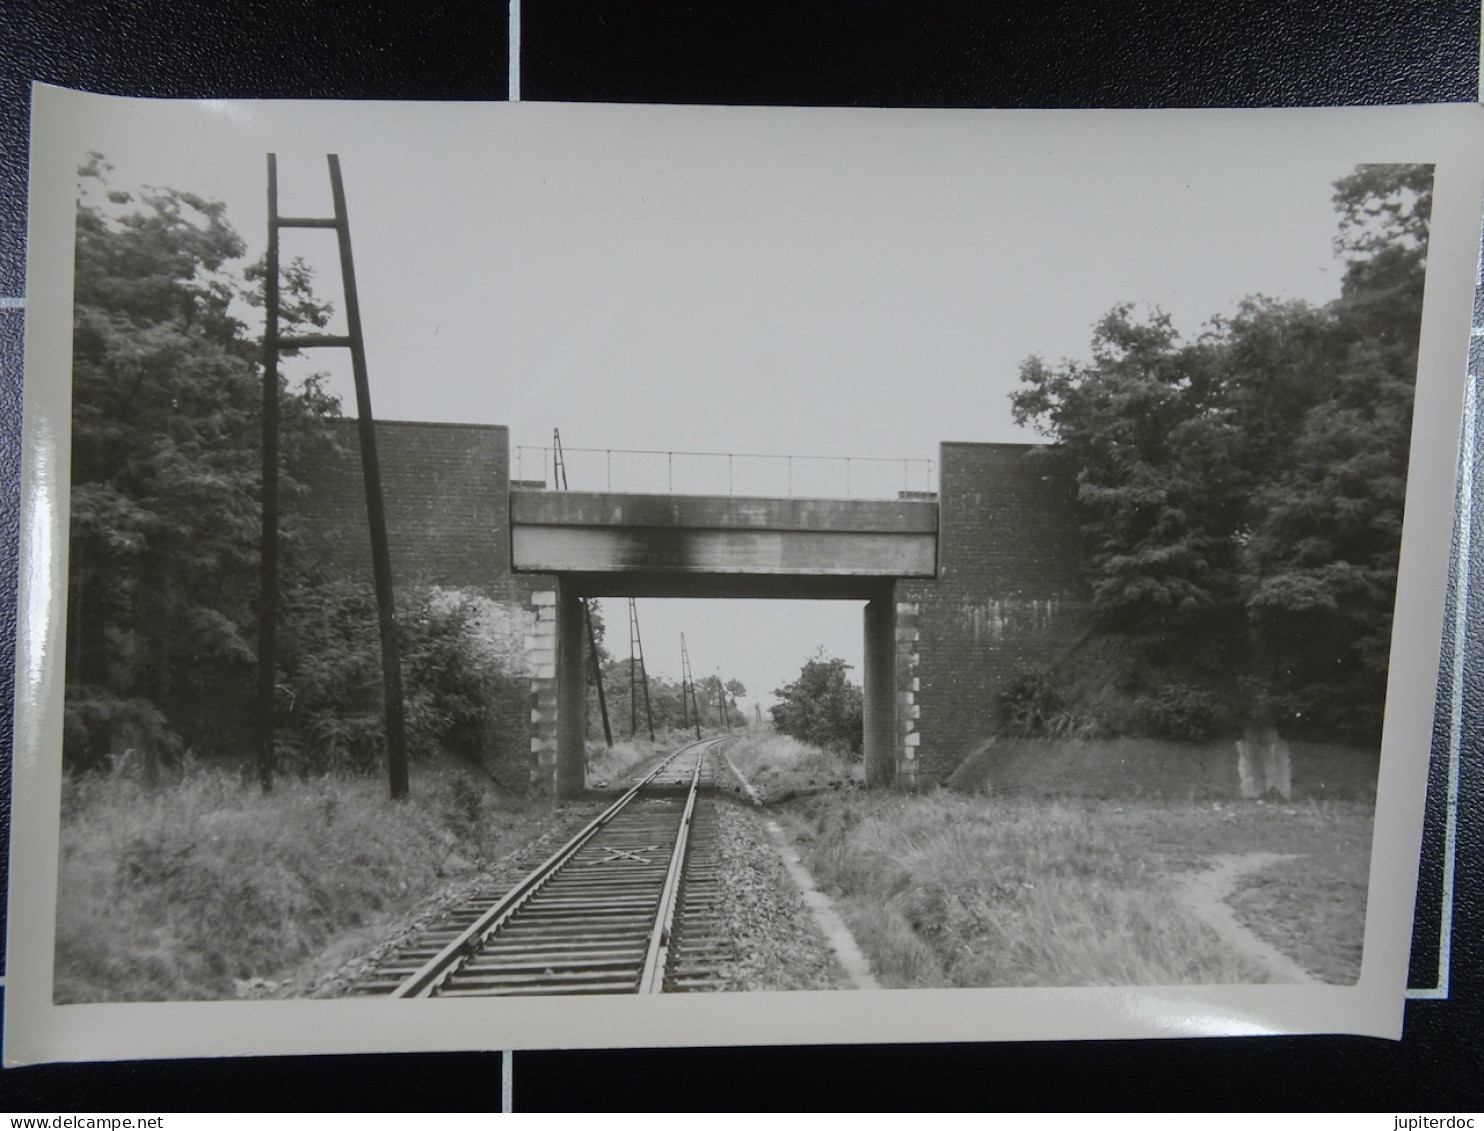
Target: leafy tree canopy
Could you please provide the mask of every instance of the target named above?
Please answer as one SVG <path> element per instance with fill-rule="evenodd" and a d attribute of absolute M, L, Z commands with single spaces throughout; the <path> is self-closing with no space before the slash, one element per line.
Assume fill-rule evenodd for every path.
<path fill-rule="evenodd" d="M 175 189 L 147 189 L 136 194 L 108 190 L 106 162 L 94 154 L 82 168 L 76 228 L 71 522 L 66 750 L 70 765 L 88 765 L 128 744 L 155 756 L 187 742 L 198 749 L 214 749 L 233 728 L 219 725 L 248 709 L 217 694 L 252 664 L 259 508 L 261 383 L 257 345 L 244 321 L 257 299 L 241 261 L 246 249 L 219 204 Z M 327 442 L 319 423 L 338 408 L 313 380 L 302 387 L 283 390 L 284 446 L 290 465 L 306 445 Z M 293 324 L 324 326 L 330 308 L 313 300 L 307 268 L 295 263 L 284 275 Z"/>
<path fill-rule="evenodd" d="M 773 692 L 781 701 L 770 708 L 774 726 L 779 732 L 823 748 L 844 751 L 860 756 L 863 743 L 863 702 L 861 688 L 847 677 L 852 667 L 839 657 L 827 657 L 822 646 L 804 663 L 798 679 Z"/>
<path fill-rule="evenodd" d="M 1346 264 L 1341 296 L 1322 307 L 1253 295 L 1232 316 L 1212 321 L 1194 341 L 1183 340 L 1166 315 L 1119 305 L 1094 328 L 1090 362 L 1026 360 L 1011 400 L 1015 419 L 1056 441 L 1076 461 L 1098 634 L 1122 642 L 1120 681 L 1128 695 L 1150 702 L 1224 685 L 1233 716 L 1270 715 L 1300 733 L 1373 738 L 1378 732 L 1398 559 L 1431 200 L 1431 166 L 1363 166 L 1336 184 L 1337 252 Z M 1083 670 L 1088 687 L 1101 681 Z"/>

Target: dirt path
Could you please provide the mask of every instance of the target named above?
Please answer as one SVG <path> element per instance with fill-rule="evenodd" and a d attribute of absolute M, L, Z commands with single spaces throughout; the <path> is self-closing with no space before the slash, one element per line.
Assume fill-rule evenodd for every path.
<path fill-rule="evenodd" d="M 796 894 L 808 910 L 819 933 L 831 951 L 834 959 L 856 989 L 877 989 L 881 988 L 859 946 L 828 896 L 817 887 L 812 876 L 788 836 L 776 821 L 757 812 L 763 801 L 753 786 L 722 749 L 719 756 L 753 807 L 750 816 L 754 817 L 758 826 L 765 830 L 780 863 L 797 890 Z"/>
<path fill-rule="evenodd" d="M 1186 880 L 1180 893 L 1192 911 L 1237 951 L 1262 965 L 1268 972 L 1272 981 L 1279 983 L 1306 983 L 1318 980 L 1287 955 L 1259 937 L 1240 922 L 1226 900 L 1235 891 L 1239 881 L 1248 874 L 1295 859 L 1292 855 L 1263 852 L 1212 856 L 1210 868 Z"/>

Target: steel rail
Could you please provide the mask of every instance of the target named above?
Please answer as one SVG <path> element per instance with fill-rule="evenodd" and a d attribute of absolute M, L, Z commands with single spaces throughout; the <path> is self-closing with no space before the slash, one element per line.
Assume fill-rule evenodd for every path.
<path fill-rule="evenodd" d="M 662 992 L 673 927 L 679 889 L 684 867 L 691 823 L 695 808 L 702 768 L 706 753 L 704 749 L 697 758 L 686 801 L 649 943 L 638 992 L 642 994 Z"/>
<path fill-rule="evenodd" d="M 421 967 L 403 981 L 389 996 L 395 998 L 420 998 L 430 996 L 466 960 L 474 955 L 479 942 L 502 926 L 558 872 L 562 866 L 636 797 L 639 792 L 681 755 L 704 743 L 696 742 L 680 748 L 663 760 L 647 775 L 580 831 L 541 865 L 517 884 L 498 902 L 467 927 Z M 697 757 L 698 770 L 704 758 Z"/>

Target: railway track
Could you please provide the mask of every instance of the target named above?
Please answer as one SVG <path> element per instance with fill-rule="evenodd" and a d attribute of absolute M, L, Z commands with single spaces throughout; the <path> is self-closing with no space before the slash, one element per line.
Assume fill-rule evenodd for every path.
<path fill-rule="evenodd" d="M 715 773 L 716 749 L 730 740 L 712 738 L 678 749 L 543 863 L 503 895 L 472 898 L 382 966 L 353 992 L 397 997 L 603 994 L 681 992 L 719 988 L 736 953 L 717 916 L 722 875 L 714 850 L 717 817 L 702 791 Z"/>

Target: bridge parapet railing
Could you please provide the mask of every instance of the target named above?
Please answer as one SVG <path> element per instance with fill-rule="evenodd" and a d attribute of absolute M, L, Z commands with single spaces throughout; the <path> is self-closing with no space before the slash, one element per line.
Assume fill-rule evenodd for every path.
<path fill-rule="evenodd" d="M 726 495 L 774 497 L 888 499 L 930 495 L 937 490 L 933 460 L 702 452 L 564 448 L 560 452 L 567 486 L 570 490 L 646 494 Z M 538 489 L 560 489 L 555 449 L 548 447 L 517 446 L 511 479 L 518 485 Z"/>

